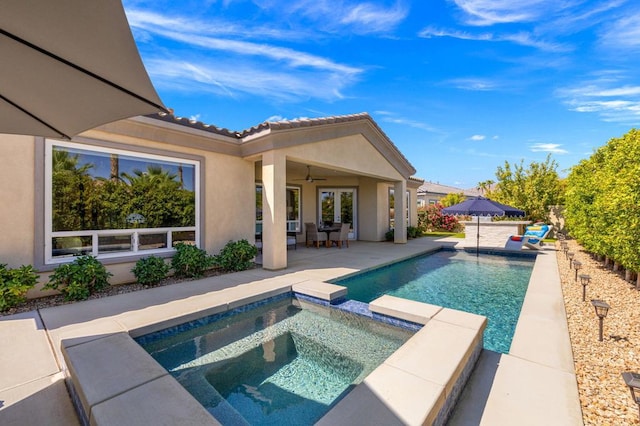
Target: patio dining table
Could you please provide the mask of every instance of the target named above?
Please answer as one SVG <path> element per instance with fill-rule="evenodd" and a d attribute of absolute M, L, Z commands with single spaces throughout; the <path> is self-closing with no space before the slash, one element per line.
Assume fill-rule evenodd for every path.
<path fill-rule="evenodd" d="M 330 235 L 331 232 L 335 232 L 340 231 L 341 227 L 341 225 L 332 225 L 330 226 L 322 226 L 318 227 L 318 232 L 325 232 L 327 236 L 326 244 L 326 248 L 331 246 L 329 239 Z"/>

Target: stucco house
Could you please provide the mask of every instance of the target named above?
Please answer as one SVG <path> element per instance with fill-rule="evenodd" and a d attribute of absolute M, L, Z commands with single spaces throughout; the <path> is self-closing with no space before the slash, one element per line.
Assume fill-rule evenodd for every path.
<path fill-rule="evenodd" d="M 150 255 L 170 256 L 177 241 L 190 242 L 215 255 L 230 240 L 246 239 L 253 243 L 257 232 L 261 232 L 263 268 L 275 270 L 287 267 L 287 231 L 301 243 L 305 242 L 304 223 L 329 221 L 351 223 L 349 239 L 382 242 L 390 226 L 390 194 L 407 194 L 403 197 L 394 197 L 396 210 L 406 213 L 395 217 L 395 243 L 406 243 L 406 226 L 417 224 L 417 190 L 424 181 L 412 177 L 415 169 L 367 113 L 334 117 L 263 123 L 239 133 L 168 114 L 135 117 L 115 122 L 87 131 L 69 141 L 19 135 L 0 135 L 4 164 L 0 169 L 1 229 L 0 262 L 15 268 L 22 264 L 33 264 L 43 275 L 42 283 L 55 267 L 79 254 L 92 254 L 98 257 L 114 275 L 111 281 L 117 284 L 134 280 L 131 270 L 137 259 Z"/>
<path fill-rule="evenodd" d="M 417 189 L 417 199 L 418 207 L 424 207 L 431 204 L 435 204 L 451 193 L 462 194 L 466 197 L 473 197 L 482 195 L 481 191 L 476 188 L 464 189 L 432 182 L 425 182 Z"/>

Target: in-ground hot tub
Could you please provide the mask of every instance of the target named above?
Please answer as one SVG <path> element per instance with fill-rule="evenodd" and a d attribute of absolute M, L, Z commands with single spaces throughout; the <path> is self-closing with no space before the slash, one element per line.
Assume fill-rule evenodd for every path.
<path fill-rule="evenodd" d="M 477 315 L 385 295 L 367 305 L 344 299 L 347 288 L 310 279 L 288 286 L 279 285 L 266 291 L 214 292 L 204 296 L 206 310 L 193 310 L 193 300 L 178 301 L 185 309 L 180 317 L 163 316 L 164 306 L 159 305 L 147 308 L 141 318 L 146 321 L 133 321 L 134 327 L 126 327 L 126 316 L 111 324 L 112 328 L 120 331 L 61 339 L 61 345 L 68 376 L 67 383 L 83 425 L 142 424 L 182 425 L 187 424 L 212 425 L 220 424 L 172 375 L 146 352 L 133 338 L 208 315 L 247 309 L 260 305 L 268 298 L 293 292 L 298 297 L 309 297 L 317 302 L 360 313 L 384 322 L 410 324 L 417 330 L 410 339 L 345 395 L 318 421 L 318 425 L 347 425 L 374 418 L 379 424 L 445 424 L 458 397 L 465 384 L 482 349 L 482 335 L 487 319 Z M 309 330 L 311 334 L 321 332 L 321 326 Z M 148 318 L 164 318 L 151 323 Z M 354 335 L 353 342 L 360 342 Z"/>
<path fill-rule="evenodd" d="M 135 339 L 190 392 L 213 416 L 224 424 L 311 424 L 318 420 L 338 401 L 408 340 L 415 333 L 409 330 L 385 324 L 359 315 L 299 299 L 290 295 L 281 295 L 266 303 L 243 312 L 234 311 L 215 315 Z"/>

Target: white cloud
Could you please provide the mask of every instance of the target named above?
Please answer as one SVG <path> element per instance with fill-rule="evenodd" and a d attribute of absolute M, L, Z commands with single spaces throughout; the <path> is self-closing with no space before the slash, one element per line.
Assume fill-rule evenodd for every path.
<path fill-rule="evenodd" d="M 282 116 L 280 115 L 275 115 L 266 119 L 265 122 L 270 122 L 293 121 L 308 120 L 309 118 L 310 117 L 303 116 L 290 119 Z"/>
<path fill-rule="evenodd" d="M 291 70 L 281 70 L 276 67 L 256 66 L 252 63 L 225 62 L 220 60 L 206 61 L 201 59 L 194 62 L 160 59 L 151 59 L 146 62 L 148 72 L 158 86 L 177 91 L 190 92 L 208 92 L 231 97 L 235 97 L 243 93 L 254 95 L 258 94 L 271 99 L 294 101 L 300 101 L 309 98 L 332 100 L 342 98 L 342 89 L 353 82 L 342 76 L 330 73 L 309 71 L 295 72 Z"/>
<path fill-rule="evenodd" d="M 397 115 L 391 112 L 387 111 L 376 111 L 375 114 L 381 116 L 381 121 L 389 123 L 397 124 L 407 126 L 424 130 L 436 133 L 440 133 L 440 130 L 426 123 L 397 116 Z"/>
<path fill-rule="evenodd" d="M 560 144 L 548 143 L 537 143 L 530 146 L 531 152 L 547 152 L 555 154 L 567 154 L 568 152 L 567 150 L 560 148 L 561 146 Z"/>
<path fill-rule="evenodd" d="M 408 8 L 399 3 L 390 8 L 385 8 L 372 3 L 361 3 L 353 6 L 349 5 L 339 14 L 343 17 L 338 19 L 341 24 L 351 26 L 356 33 L 377 33 L 390 31 L 396 27 L 399 23 L 405 19 L 408 14 Z M 335 11 L 335 0 L 331 4 Z"/>
<path fill-rule="evenodd" d="M 465 24 L 482 26 L 505 23 L 532 22 L 549 15 L 550 12 L 555 12 L 563 8 L 567 2 L 563 2 L 555 0 L 453 0 L 456 5 L 465 13 Z"/>
<path fill-rule="evenodd" d="M 458 89 L 464 90 L 475 91 L 489 91 L 494 90 L 498 88 L 498 84 L 494 81 L 484 79 L 474 78 L 459 78 L 445 81 L 444 84 L 452 86 Z"/>
<path fill-rule="evenodd" d="M 602 72 L 598 78 L 588 81 L 579 82 L 574 86 L 561 89 L 555 92 L 572 111 L 583 113 L 596 113 L 603 121 L 624 123 L 636 126 L 640 125 L 640 86 L 625 84 L 626 77 L 618 72 Z"/>
<path fill-rule="evenodd" d="M 605 2 L 591 2 L 587 3 L 577 0 L 574 4 L 568 3 L 566 8 L 554 18 L 550 17 L 541 21 L 536 23 L 536 27 L 537 31 L 545 33 L 564 34 L 572 34 L 588 28 L 597 27 L 602 23 L 611 21 L 611 15 L 609 12 L 625 4 L 629 0 L 609 0 Z"/>
<path fill-rule="evenodd" d="M 484 135 L 477 135 L 477 134 L 472 136 L 468 139 L 475 141 L 481 141 L 485 139 L 487 137 Z"/>
<path fill-rule="evenodd" d="M 244 56 L 256 56 L 284 62 L 293 67 L 309 67 L 338 72 L 346 74 L 358 74 L 362 69 L 339 64 L 326 58 L 287 48 L 266 44 L 195 35 L 189 31 L 185 32 L 174 31 L 157 28 L 155 32 L 164 37 L 196 47 L 212 50 L 217 50 Z"/>
<path fill-rule="evenodd" d="M 506 42 L 550 52 L 566 52 L 572 50 L 572 47 L 561 43 L 549 42 L 540 39 L 530 32 L 506 33 L 501 34 L 488 32 L 478 33 L 464 31 L 439 29 L 432 27 L 427 27 L 420 31 L 418 35 L 423 38 L 442 37 L 447 37 L 465 40 L 493 42 Z"/>
<path fill-rule="evenodd" d="M 625 16 L 607 25 L 601 35 L 600 43 L 607 49 L 611 49 L 617 51 L 623 50 L 628 51 L 636 51 L 640 50 L 640 13 Z"/>
<path fill-rule="evenodd" d="M 287 119 L 280 115 L 274 115 L 269 117 L 265 120 L 263 121 L 267 122 L 275 122 L 284 121 Z"/>
<path fill-rule="evenodd" d="M 234 97 L 240 92 L 263 95 L 270 98 L 297 100 L 312 98 L 331 100 L 343 98 L 343 91 L 357 80 L 363 69 L 339 63 L 325 57 L 268 43 L 247 41 L 235 36 L 240 30 L 237 26 L 217 23 L 210 24 L 152 13 L 130 11 L 129 16 L 131 27 L 147 33 L 151 38 L 160 37 L 179 43 L 175 50 L 177 58 L 168 55 L 166 51 L 146 49 L 145 64 L 154 82 L 166 88 L 184 91 L 205 91 Z M 209 55 L 214 51 L 224 54 Z M 253 32 L 244 36 L 256 36 Z"/>
<path fill-rule="evenodd" d="M 186 33 L 196 34 L 204 36 L 221 36 L 248 39 L 246 38 L 285 40 L 295 39 L 301 37 L 309 37 L 311 33 L 278 28 L 272 26 L 254 25 L 245 25 L 241 23 L 229 22 L 222 20 L 211 20 L 203 21 L 193 17 L 169 16 L 133 8 L 126 8 L 126 13 L 129 24 L 136 35 L 136 40 L 143 42 L 151 40 L 153 34 L 163 29 L 180 30 Z"/>
<path fill-rule="evenodd" d="M 310 26 L 316 31 L 327 33 L 385 34 L 394 30 L 409 14 L 409 2 L 400 0 L 389 6 L 384 6 L 374 2 L 364 2 L 345 0 L 294 0 L 284 4 L 279 1 L 254 0 L 253 3 L 267 13 L 271 14 L 282 20 L 288 26 Z"/>

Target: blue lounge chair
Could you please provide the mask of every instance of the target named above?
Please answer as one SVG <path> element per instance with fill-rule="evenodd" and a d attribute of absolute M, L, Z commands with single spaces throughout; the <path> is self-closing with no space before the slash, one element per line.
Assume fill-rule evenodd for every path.
<path fill-rule="evenodd" d="M 524 235 L 511 235 L 505 244 L 505 249 L 518 250 L 525 246 L 531 249 L 537 250 L 543 246 L 543 240 L 548 235 L 552 228 L 552 226 L 545 224 L 538 224 L 527 226 Z"/>

